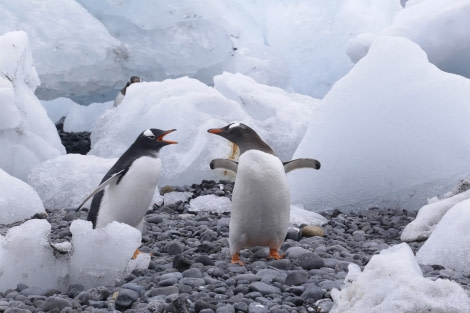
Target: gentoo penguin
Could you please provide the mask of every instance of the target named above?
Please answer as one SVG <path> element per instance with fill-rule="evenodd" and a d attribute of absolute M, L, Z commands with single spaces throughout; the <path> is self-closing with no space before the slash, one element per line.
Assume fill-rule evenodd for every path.
<path fill-rule="evenodd" d="M 139 77 L 137 76 L 131 76 L 130 80 L 126 83 L 125 87 L 123 87 L 117 95 L 114 101 L 114 107 L 116 107 L 123 101 L 124 97 L 126 94 L 127 86 L 128 88 L 131 84 L 140 82 L 141 81 Z"/>
<path fill-rule="evenodd" d="M 77 211 L 92 197 L 93 197 L 87 220 L 92 222 L 94 228 L 98 228 L 106 226 L 110 222 L 115 221 L 126 223 L 142 231 L 143 223 L 145 215 L 151 203 L 157 184 L 161 169 L 161 160 L 159 157 L 159 150 L 166 145 L 178 143 L 174 141 L 164 140 L 164 136 L 176 130 L 174 129 L 165 131 L 151 128 L 144 131 L 139 135 L 135 141 L 116 162 L 103 178 L 100 185 L 80 204 Z"/>
<path fill-rule="evenodd" d="M 307 167 L 320 169 L 320 162 L 313 159 L 298 159 L 283 163 L 274 153 L 270 146 L 262 140 L 253 129 L 242 123 L 232 123 L 222 128 L 208 129 L 209 133 L 216 134 L 225 138 L 238 146 L 240 151 L 239 162 L 226 159 L 216 159 L 211 162 L 211 168 L 221 168 L 230 170 L 236 173 L 236 177 L 232 197 L 231 217 L 229 227 L 229 243 L 232 263 L 244 265 L 239 256 L 240 249 L 256 246 L 268 246 L 270 250 L 270 257 L 276 259 L 283 258 L 279 254 L 279 249 L 285 239 L 290 219 L 290 193 L 287 180 L 286 173 L 298 168 Z"/>

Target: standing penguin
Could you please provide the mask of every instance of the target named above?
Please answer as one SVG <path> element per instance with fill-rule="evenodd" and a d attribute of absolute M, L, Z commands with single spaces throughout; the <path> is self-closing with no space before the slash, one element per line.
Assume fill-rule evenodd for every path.
<path fill-rule="evenodd" d="M 100 185 L 79 205 L 77 212 L 92 196 L 93 198 L 87 219 L 93 223 L 93 228 L 98 228 L 106 226 L 110 222 L 115 221 L 126 223 L 142 231 L 143 223 L 145 215 L 151 203 L 157 184 L 161 169 L 161 160 L 158 153 L 163 146 L 178 143 L 174 141 L 163 140 L 164 136 L 176 130 L 174 129 L 165 131 L 158 129 L 147 129 L 140 134 L 135 141 L 121 157 L 117 161 L 107 173 L 102 180 Z"/>
<path fill-rule="evenodd" d="M 118 93 L 114 101 L 114 107 L 117 107 L 123 100 L 126 94 L 127 88 L 128 87 L 132 84 L 141 82 L 140 78 L 137 76 L 131 76 L 129 81 L 126 84 Z"/>
<path fill-rule="evenodd" d="M 274 153 L 270 146 L 264 142 L 254 130 L 242 123 L 232 123 L 222 128 L 208 129 L 209 133 L 216 134 L 225 138 L 238 146 L 240 151 L 239 162 L 226 159 L 216 159 L 211 161 L 211 168 L 221 168 L 230 170 L 237 173 L 232 198 L 231 217 L 229 227 L 229 242 L 231 258 L 231 262 L 244 265 L 239 256 L 240 249 L 256 246 L 268 246 L 270 250 L 270 258 L 280 259 L 279 250 L 285 239 L 290 219 L 290 193 L 287 180 L 286 173 L 297 168 L 309 167 L 316 169 L 320 169 L 320 162 L 313 159 L 298 159 L 283 163 Z"/>

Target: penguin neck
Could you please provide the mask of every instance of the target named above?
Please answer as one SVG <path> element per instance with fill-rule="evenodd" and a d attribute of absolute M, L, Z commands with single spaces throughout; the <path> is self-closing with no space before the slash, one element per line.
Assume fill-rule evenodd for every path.
<path fill-rule="evenodd" d="M 238 145 L 240 150 L 240 155 L 247 151 L 252 150 L 257 150 L 270 154 L 275 155 L 275 154 L 271 147 L 263 141 L 260 139 L 259 141 L 255 142 L 249 142 Z"/>

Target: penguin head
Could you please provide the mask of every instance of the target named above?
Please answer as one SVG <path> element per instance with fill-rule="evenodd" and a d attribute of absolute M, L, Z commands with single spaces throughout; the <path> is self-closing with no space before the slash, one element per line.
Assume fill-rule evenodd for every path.
<path fill-rule="evenodd" d="M 152 128 L 144 131 L 138 136 L 134 144 L 141 148 L 146 149 L 152 150 L 157 152 L 163 147 L 170 144 L 176 144 L 178 142 L 164 139 L 164 136 L 172 132 L 176 131 L 176 129 L 166 130 L 167 131 L 154 128 Z"/>
<path fill-rule="evenodd" d="M 220 128 L 209 129 L 208 132 L 214 134 L 221 136 L 239 146 L 240 154 L 246 151 L 251 149 L 255 149 L 260 150 L 267 153 L 274 154 L 273 150 L 265 143 L 253 129 L 246 125 L 242 123 L 237 122 L 233 122 L 224 127 Z"/>

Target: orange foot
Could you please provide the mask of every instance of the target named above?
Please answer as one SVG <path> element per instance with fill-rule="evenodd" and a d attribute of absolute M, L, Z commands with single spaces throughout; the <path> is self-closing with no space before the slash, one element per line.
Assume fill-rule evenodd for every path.
<path fill-rule="evenodd" d="M 138 255 L 142 253 L 139 249 L 136 249 L 132 257 L 132 259 L 136 259 Z"/>
<path fill-rule="evenodd" d="M 145 252 L 142 252 L 138 249 L 136 249 L 132 257 L 132 259 L 136 259 L 138 255 L 143 253 Z M 151 253 L 148 254 L 152 257 L 154 255 Z"/>
<path fill-rule="evenodd" d="M 270 249 L 270 253 L 269 258 L 275 259 L 277 260 L 281 259 L 285 257 L 285 254 L 279 255 L 278 250 L 279 249 Z"/>
<path fill-rule="evenodd" d="M 232 255 L 231 262 L 233 264 L 238 264 L 242 266 L 244 266 L 246 263 L 240 260 L 239 253 L 234 253 L 236 254 Z"/>

